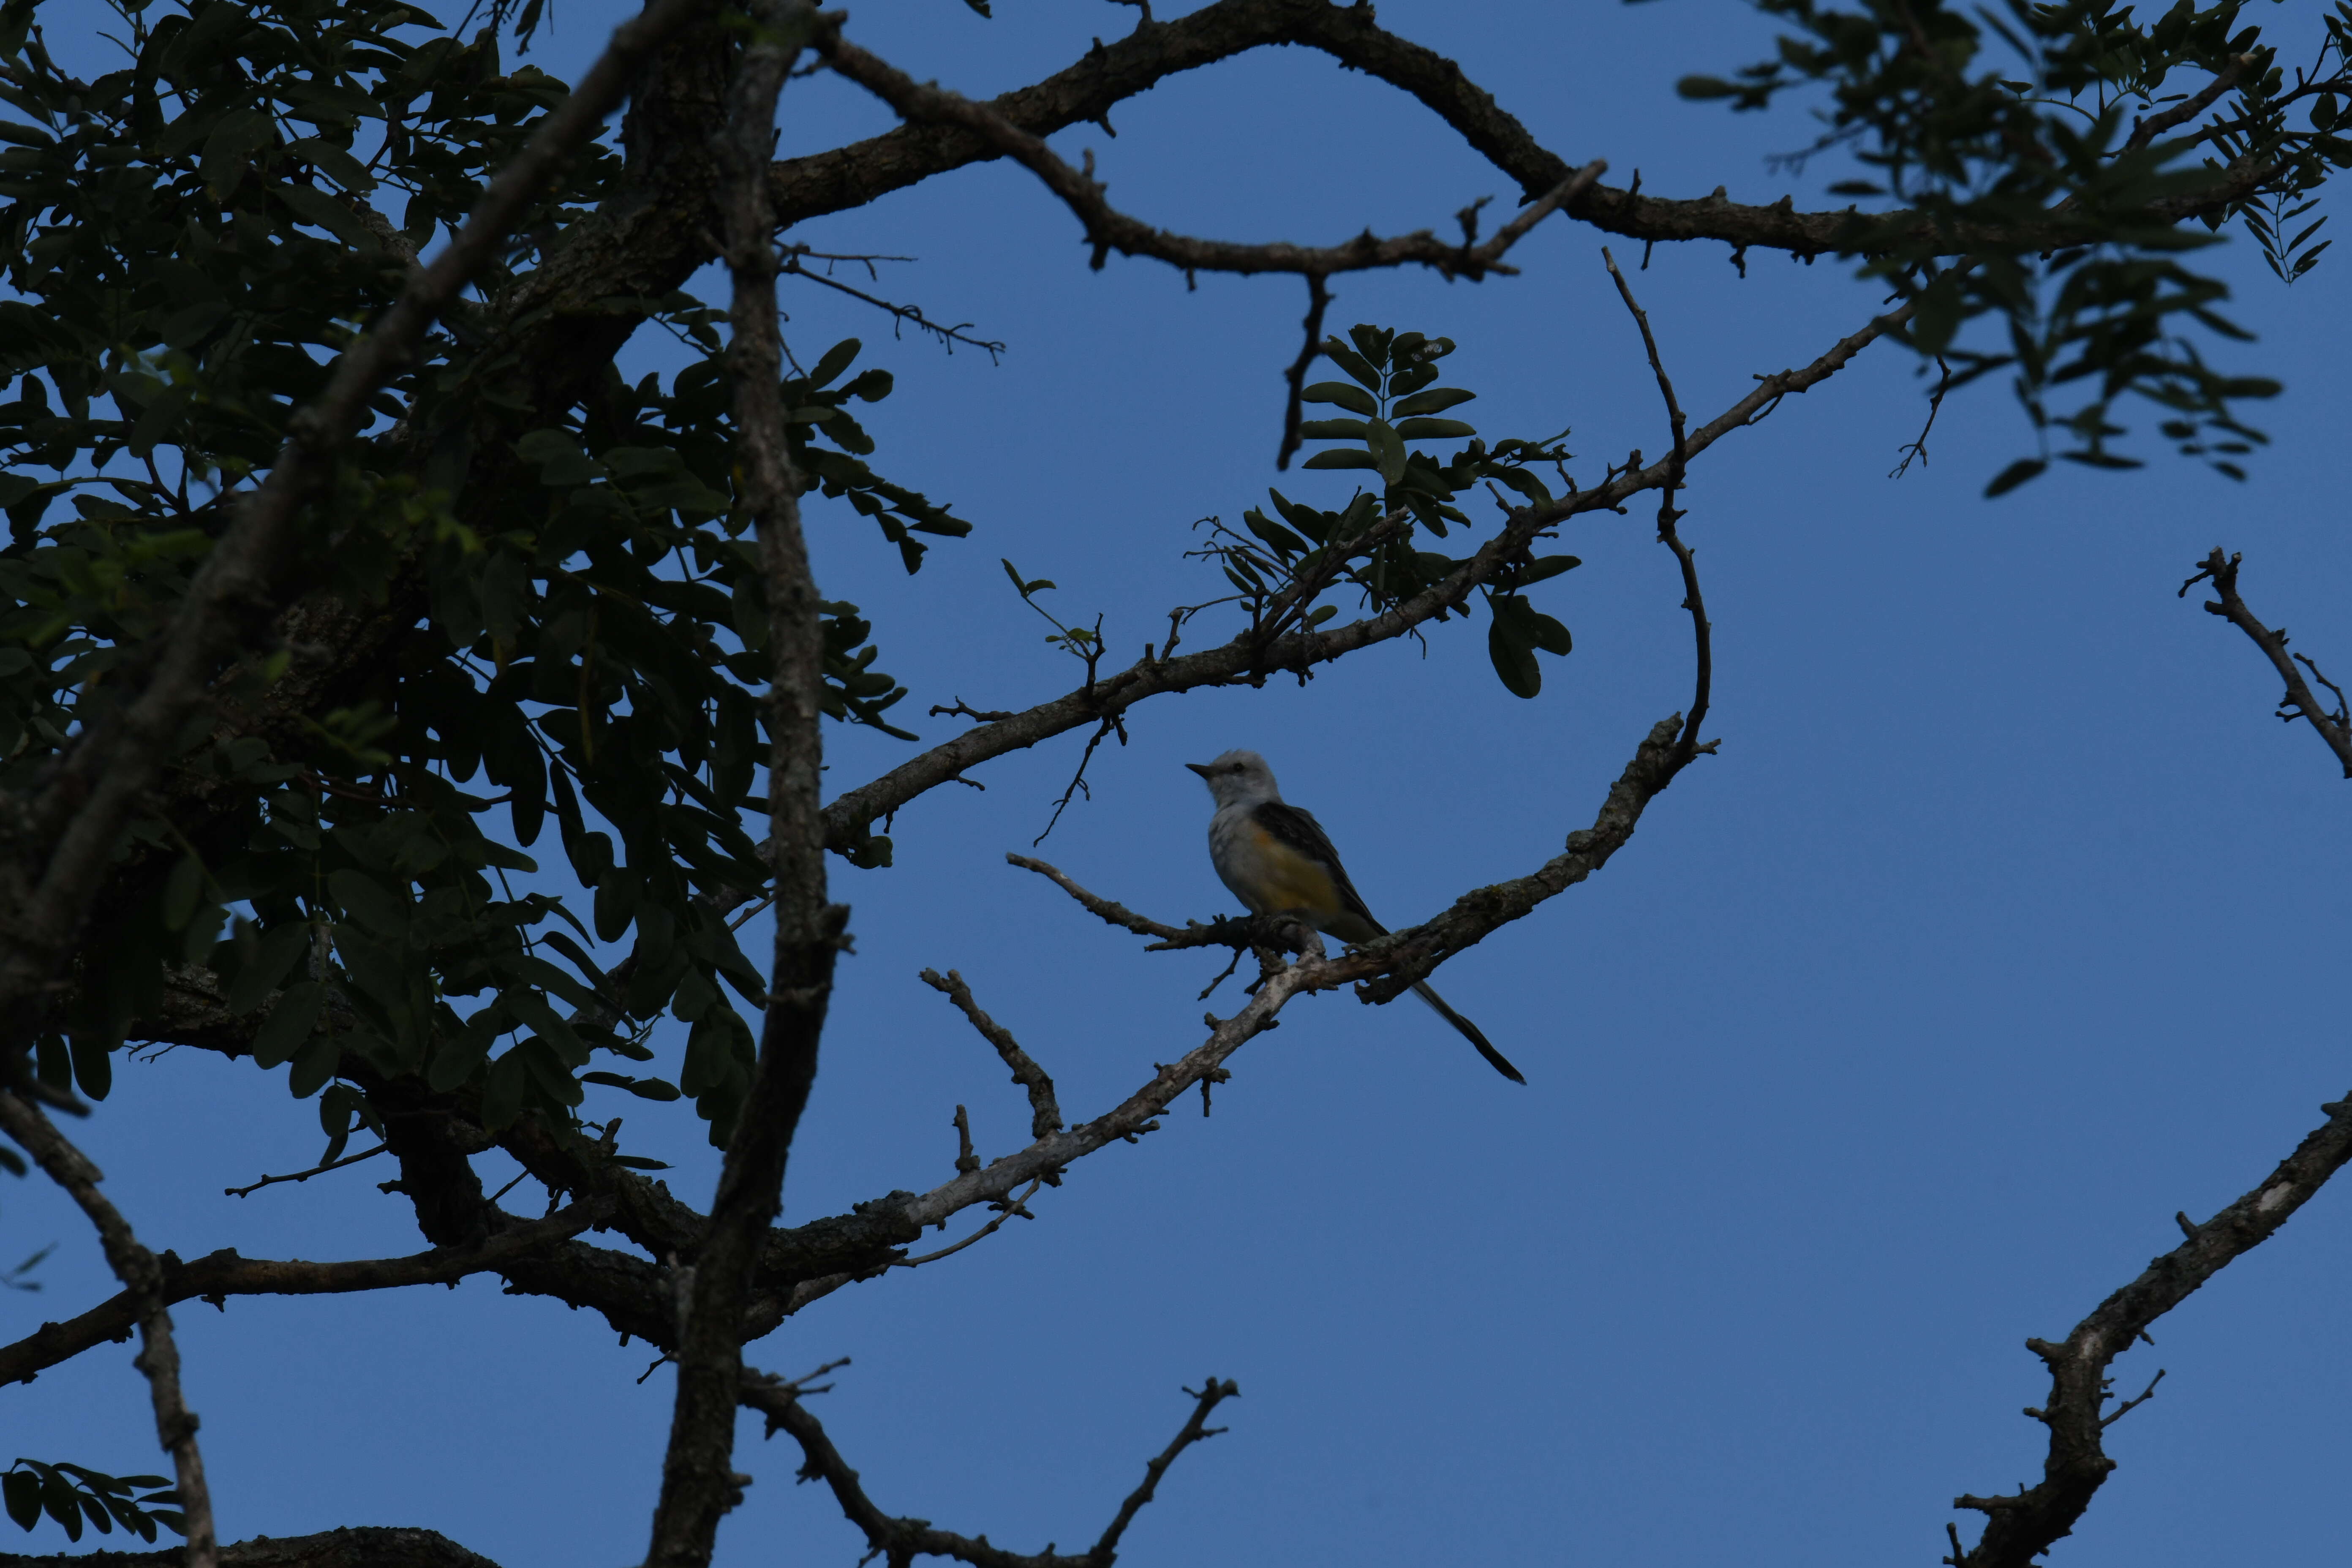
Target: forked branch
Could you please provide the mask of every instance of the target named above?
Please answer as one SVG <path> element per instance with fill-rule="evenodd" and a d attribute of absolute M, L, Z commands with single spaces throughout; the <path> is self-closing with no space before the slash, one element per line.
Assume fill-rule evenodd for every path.
<path fill-rule="evenodd" d="M 2325 677 L 2307 656 L 2288 653 L 2288 637 L 2284 628 L 2272 629 L 2252 612 L 2237 590 L 2242 554 L 2226 555 L 2216 546 L 2179 592 L 2182 598 L 2198 583 L 2210 581 L 2218 598 L 2205 602 L 2204 609 L 2239 627 L 2262 650 L 2285 684 L 2277 716 L 2290 723 L 2298 717 L 2307 721 L 2337 759 L 2347 778 L 2352 778 L 2352 717 L 2341 689 Z M 2334 709 L 2325 706 L 2314 692 L 2298 663 L 2337 698 Z"/>
<path fill-rule="evenodd" d="M 1558 180 L 1487 241 L 1448 244 L 1426 230 L 1386 239 L 1367 233 L 1339 247 L 1313 247 L 1281 242 L 1253 244 L 1187 237 L 1158 229 L 1110 206 L 1087 153 L 1085 168 L 1073 168 L 1045 142 L 987 105 L 923 84 L 832 31 L 820 37 L 815 46 L 835 71 L 866 88 L 909 122 L 940 122 L 974 132 L 998 153 L 1027 167 L 1079 218 L 1093 251 L 1092 265 L 1099 269 L 1111 251 L 1156 258 L 1187 272 L 1297 273 L 1319 280 L 1345 272 L 1422 265 L 1447 277 L 1479 280 L 1489 273 L 1512 273 L 1503 258 L 1542 218 L 1573 202 L 1594 184 L 1608 165 L 1598 159 Z"/>
<path fill-rule="evenodd" d="M 804 1402 L 804 1380 L 788 1383 L 747 1369 L 742 1384 L 741 1404 L 765 1415 L 769 1436 L 781 1430 L 793 1437 L 804 1456 L 800 1479 L 824 1482 L 846 1518 L 865 1534 L 872 1555 L 881 1557 L 890 1568 L 903 1568 L 920 1556 L 948 1557 L 979 1568 L 1108 1568 L 1116 1561 L 1118 1543 L 1139 1510 L 1152 1500 L 1161 1479 L 1185 1449 L 1225 1430 L 1206 1425 L 1211 1415 L 1223 1400 L 1239 1395 L 1238 1385 L 1231 1380 L 1207 1379 L 1201 1390 L 1185 1390 L 1197 1400 L 1192 1414 L 1171 1443 L 1147 1464 L 1145 1479 L 1125 1500 L 1095 1544 L 1081 1553 L 1060 1553 L 1050 1542 L 1041 1553 L 1022 1553 L 993 1546 L 984 1535 L 971 1537 L 935 1528 L 926 1520 L 888 1515 L 866 1493 L 858 1472 L 850 1467 Z"/>
<path fill-rule="evenodd" d="M 1957 1497 L 1953 1506 L 1986 1513 L 1987 1526 L 1974 1548 L 1956 1550 L 1944 1561 L 1953 1568 L 2023 1568 L 2070 1531 L 2116 1465 L 2101 1443 L 2106 1426 L 2155 1389 L 2110 1411 L 2109 1366 L 2163 1314 L 2179 1305 L 2227 1265 L 2265 1241 L 2352 1157 L 2352 1096 L 2320 1107 L 2328 1118 L 2261 1183 L 2203 1225 L 2182 1224 L 2188 1238 L 2103 1302 L 2058 1343 L 2030 1338 L 2025 1343 L 2049 1368 L 2053 1388 L 2043 1408 L 2032 1413 L 2050 1428 L 2042 1480 L 2012 1495 Z"/>

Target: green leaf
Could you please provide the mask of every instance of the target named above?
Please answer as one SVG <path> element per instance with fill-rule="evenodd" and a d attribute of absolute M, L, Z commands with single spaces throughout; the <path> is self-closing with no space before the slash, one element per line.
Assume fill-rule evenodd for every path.
<path fill-rule="evenodd" d="M 679 1089 L 666 1080 L 656 1079 L 639 1079 L 601 1070 L 582 1073 L 580 1081 L 622 1089 L 640 1098 L 659 1102 L 674 1101 L 681 1097 Z"/>
<path fill-rule="evenodd" d="M 1378 461 L 1369 451 L 1360 448 L 1335 448 L 1315 453 L 1300 465 L 1307 469 L 1373 469 L 1378 468 Z"/>
<path fill-rule="evenodd" d="M 202 893 L 205 878 L 203 865 L 192 855 L 183 855 L 165 880 L 160 909 L 161 917 L 167 931 L 179 931 L 184 929 L 194 911 L 197 901 Z"/>
<path fill-rule="evenodd" d="M 1984 495 L 1989 499 L 2004 494 L 2041 474 L 2047 467 L 2046 460 L 2025 458 L 2011 463 L 1987 486 Z"/>
<path fill-rule="evenodd" d="M 1391 415 L 1400 417 L 1434 415 L 1447 408 L 1475 398 L 1477 395 L 1463 389 L 1439 387 L 1423 391 L 1399 400 L 1392 405 Z"/>
<path fill-rule="evenodd" d="M 1335 336 L 1327 338 L 1321 347 L 1321 353 L 1369 392 L 1378 392 L 1381 380 L 1380 373 L 1366 360 Z"/>
<path fill-rule="evenodd" d="M 1366 416 L 1377 416 L 1380 408 L 1373 396 L 1360 388 L 1338 382 L 1321 382 L 1307 386 L 1300 395 L 1301 402 L 1336 405 Z"/>
<path fill-rule="evenodd" d="M 492 1063 L 482 1097 L 481 1116 L 485 1128 L 494 1133 L 503 1131 L 520 1114 L 529 1085 L 528 1070 L 518 1048 L 509 1050 Z"/>
<path fill-rule="evenodd" d="M 79 1035 L 69 1041 L 70 1055 L 77 1084 L 85 1097 L 94 1100 L 103 1100 L 110 1091 L 111 1068 L 109 1041 L 96 1035 Z"/>
<path fill-rule="evenodd" d="M 258 1006 L 274 991 L 310 946 L 313 928 L 307 922 L 289 921 L 278 926 L 260 938 L 254 953 L 237 972 L 227 991 L 226 1004 L 231 1014 L 241 1016 Z"/>
<path fill-rule="evenodd" d="M 205 186 L 215 201 L 224 200 L 243 176 L 248 158 L 273 140 L 274 129 L 268 116 L 257 110 L 244 110 L 224 116 L 206 140 L 199 168 Z"/>
<path fill-rule="evenodd" d="M 289 988 L 255 1035 L 250 1050 L 257 1066 L 266 1069 L 275 1068 L 289 1060 L 310 1035 L 318 1019 L 325 999 L 325 987 L 318 981 L 305 981 Z"/>
<path fill-rule="evenodd" d="M 1465 438 L 1476 434 L 1475 427 L 1459 420 L 1426 417 L 1403 418 L 1396 426 L 1397 435 L 1404 440 L 1451 438 Z"/>
<path fill-rule="evenodd" d="M 1517 580 L 1519 586 L 1527 586 L 1563 574 L 1581 565 L 1580 558 L 1570 555 L 1538 558 L 1532 564 L 1519 570 Z"/>
<path fill-rule="evenodd" d="M 358 871 L 345 868 L 329 874 L 328 888 L 342 909 L 369 929 L 385 936 L 398 938 L 406 935 L 410 910 L 406 900 Z"/>
<path fill-rule="evenodd" d="M 289 1071 L 289 1089 L 293 1098 L 301 1100 L 317 1092 L 334 1077 L 341 1055 L 341 1045 L 335 1034 L 331 1030 L 318 1033 L 302 1044 L 293 1056 Z"/>
<path fill-rule="evenodd" d="M 841 341 L 828 349 L 810 373 L 805 384 L 808 389 L 824 388 L 856 360 L 862 349 L 860 340 L 852 338 Z"/>
<path fill-rule="evenodd" d="M 29 1531 L 37 1525 L 41 1513 L 41 1479 L 30 1470 L 13 1468 L 4 1476 L 0 1476 L 0 1497 L 5 1497 L 6 1513 L 20 1528 Z"/>
<path fill-rule="evenodd" d="M 306 184 L 285 184 L 275 187 L 275 193 L 301 221 L 324 229 L 344 244 L 357 251 L 371 252 L 378 248 L 378 242 L 346 206 L 319 190 Z"/>
<path fill-rule="evenodd" d="M 1312 439 L 1363 439 L 1367 430 L 1365 421 L 1359 419 L 1337 418 L 1302 421 L 1297 431 L 1301 437 Z"/>
<path fill-rule="evenodd" d="M 1530 646 L 1516 642 L 1507 634 L 1505 622 L 1498 618 L 1490 624 L 1488 640 L 1490 659 L 1504 686 L 1517 697 L 1531 700 L 1538 694 L 1541 685 L 1541 673 Z"/>
<path fill-rule="evenodd" d="M 1538 649 L 1558 656 L 1565 656 L 1572 652 L 1572 639 L 1569 629 L 1556 618 L 1543 613 L 1532 613 L 1533 644 Z"/>

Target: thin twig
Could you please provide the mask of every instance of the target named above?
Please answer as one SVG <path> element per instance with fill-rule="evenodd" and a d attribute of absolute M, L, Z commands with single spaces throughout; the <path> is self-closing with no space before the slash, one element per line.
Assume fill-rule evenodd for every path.
<path fill-rule="evenodd" d="M 1711 626 L 1706 616 L 1693 552 L 1680 537 L 1675 525 L 1685 513 L 1675 509 L 1673 500 L 1685 475 L 1688 449 L 1686 419 L 1663 363 L 1650 323 L 1606 247 L 1601 249 L 1606 268 L 1638 327 L 1670 421 L 1671 447 L 1658 514 L 1657 538 L 1674 552 L 1680 568 L 1685 596 L 1683 606 L 1692 618 L 1696 650 L 1695 693 L 1677 742 L 1677 754 L 1685 762 L 1702 751 L 1712 751 L 1715 743 L 1696 740 L 1710 702 L 1712 665 Z"/>
<path fill-rule="evenodd" d="M 247 1196 L 252 1193 L 272 1184 L 306 1182 L 315 1176 L 358 1163 L 386 1152 L 387 1145 L 381 1143 L 370 1149 L 324 1163 L 306 1171 L 284 1175 L 266 1175 L 256 1183 L 244 1187 L 224 1188 L 225 1195 Z"/>
<path fill-rule="evenodd" d="M 1086 781 L 1087 770 L 1097 747 L 1118 725 L 1118 716 L 1105 718 L 1093 735 L 1088 738 L 1072 779 L 1057 801 L 1045 826 L 1033 841 L 1033 847 L 1038 847 L 1048 837 L 1072 800 L 1082 792 L 1091 800 L 1091 791 Z M 1092 680 L 1091 663 L 1089 668 L 1089 685 Z"/>
<path fill-rule="evenodd" d="M 1936 356 L 1940 377 L 1931 395 L 1927 416 L 1917 437 L 1901 448 L 1902 459 L 1889 473 L 1891 479 L 1904 477 L 1915 458 L 1925 468 L 1928 462 L 1927 443 L 1940 409 L 1941 403 L 1952 384 L 1953 372 L 1941 354 Z"/>
<path fill-rule="evenodd" d="M 1310 300 L 1304 323 L 1304 338 L 1301 352 L 1284 374 L 1287 389 L 1283 432 L 1276 461 L 1277 470 L 1285 470 L 1301 443 L 1304 376 L 1321 350 L 1324 318 L 1331 298 L 1324 274 L 1310 272 L 1306 274 Z"/>
<path fill-rule="evenodd" d="M 1032 1182 L 1028 1189 L 1017 1197 L 1006 1199 L 997 1215 L 971 1235 L 947 1247 L 919 1257 L 894 1259 L 889 1267 L 912 1268 L 938 1261 L 959 1252 L 996 1232 L 1007 1219 L 1013 1217 L 1034 1218 L 1024 1205 L 1046 1182 L 1041 1177 Z"/>
<path fill-rule="evenodd" d="M 929 320 L 919 306 L 899 304 L 866 292 L 829 276 L 801 265 L 803 257 L 812 255 L 803 246 L 786 248 L 779 269 L 781 274 L 799 277 L 849 296 L 891 315 L 898 324 L 911 324 L 935 337 L 950 353 L 958 342 L 988 353 L 993 363 L 999 362 L 1007 346 L 1003 342 L 977 339 L 963 331 L 971 322 L 944 325 Z M 904 259 L 898 258 L 883 258 L 879 259 Z"/>
<path fill-rule="evenodd" d="M 1005 856 L 1008 864 L 1035 872 L 1055 883 L 1088 910 L 1108 922 L 1135 933 L 1167 940 L 1177 940 L 1187 934 L 1183 930 L 1150 920 L 1115 902 L 1092 894 L 1050 863 L 1010 852 Z"/>

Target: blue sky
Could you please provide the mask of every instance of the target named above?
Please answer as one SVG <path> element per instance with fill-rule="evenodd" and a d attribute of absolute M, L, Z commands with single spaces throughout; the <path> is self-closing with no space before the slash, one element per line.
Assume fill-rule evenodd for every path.
<path fill-rule="evenodd" d="M 2252 1187 L 2344 1091 L 2345 782 L 2315 739 L 2270 717 L 2275 681 L 2245 640 L 2173 592 L 2213 543 L 2246 552 L 2249 600 L 2335 674 L 2352 667 L 2337 447 L 2347 384 L 2340 258 L 2285 290 L 2239 245 L 2223 262 L 2257 342 L 2214 352 L 2288 384 L 2244 485 L 2160 454 L 2136 474 L 2056 473 L 1998 502 L 1979 492 L 2031 435 L 1998 387 L 1948 402 L 1925 468 L 1886 477 L 1925 414 L 1914 364 L 1885 345 L 1696 463 L 1686 506 L 1717 632 L 1717 756 L 1688 771 L 1605 871 L 1445 968 L 1439 984 L 1532 1080 L 1506 1084 L 1424 1010 L 1316 998 L 1239 1056 L 1214 1110 L 1087 1161 L 1002 1233 L 945 1263 L 836 1292 L 748 1353 L 783 1373 L 852 1356 L 819 1411 L 882 1505 L 1024 1550 L 1091 1540 L 1212 1373 L 1241 1384 L 1225 1435 L 1184 1458 L 1127 1541 L 1129 1563 L 1932 1562 L 1956 1492 L 2003 1490 L 2039 1473 L 2041 1372 L 2022 1339 L 2057 1336 L 2200 1218 Z M 975 521 L 913 578 L 845 507 L 811 513 L 824 589 L 865 606 L 908 703 L 1024 707 L 1073 680 L 996 563 L 1009 555 L 1129 658 L 1213 585 L 1188 526 L 1263 500 L 1304 291 L 1119 260 L 1091 274 L 1075 222 L 1018 169 L 985 166 L 810 226 L 812 245 L 918 256 L 885 286 L 1010 347 L 950 355 L 813 289 L 785 298 L 801 355 L 857 334 L 900 389 L 869 418 L 880 468 Z M 1228 912 L 1202 843 L 1209 801 L 1181 763 L 1249 745 L 1328 827 L 1377 913 L 1396 926 L 1540 862 L 1591 816 L 1646 727 L 1687 700 L 1689 649 L 1672 565 L 1643 508 L 1576 521 L 1561 542 L 1588 563 L 1538 592 L 1578 639 L 1531 703 L 1501 690 L 1475 627 L 1375 650 L 1314 679 L 1147 704 L 1040 852 L 1098 891 L 1169 921 Z M 474 1279 L 455 1289 L 179 1310 L 225 1539 L 365 1523 L 429 1525 L 506 1565 L 637 1558 L 669 1414 L 668 1379 L 593 1319 Z M 1210 954 L 1148 954 L 1002 858 L 1029 848 L 1077 758 L 1072 735 L 903 811 L 890 871 L 835 870 L 856 934 L 785 1196 L 790 1221 L 950 1175 L 957 1103 L 988 1157 L 1024 1139 L 1028 1111 L 990 1050 L 914 973 L 955 966 L 1089 1116 L 1195 1043 Z M 2168 1368 L 2160 1394 L 2109 1434 L 2120 1468 L 2055 1562 L 2080 1566 L 2311 1559 L 2340 1540 L 2347 1209 L 2331 1190 L 2116 1363 L 2123 1393 Z M 1174 80 L 1056 145 L 1095 149 L 1115 203 L 1165 227 L 1248 239 L 1442 228 L 1469 198 L 1513 192 L 1419 107 L 1307 51 L 1271 51 Z M 1555 150 L 1666 195 L 1819 198 L 1763 159 L 1808 139 L 1800 113 L 1741 118 L 1674 98 L 1673 79 L 1766 53 L 1757 19 L 1730 5 L 1391 5 L 1382 24 L 1451 55 Z M 134 1066 L 79 1134 L 151 1246 L 316 1258 L 381 1256 L 422 1245 L 378 1163 L 235 1200 L 220 1190 L 316 1158 L 314 1110 L 247 1067 L 183 1050 Z M 1554 217 L 1520 247 L 1521 277 L 1471 287 L 1417 274 L 1340 279 L 1332 316 L 1447 334 L 1484 434 L 1571 434 L 1580 476 L 1664 437 L 1653 387 L 1590 230 Z M 1864 321 L 1875 300 L 1845 268 L 1695 246 L 1633 274 L 1686 405 L 1703 418 Z M 1038 78 L 1134 22 L 1121 6 L 1001 0 L 994 21 L 924 0 L 857 7 L 850 34 L 913 73 L 979 96 Z M 158 1462 L 129 1345 L 5 1392 L 0 1447 L 120 1471 Z M 855 1561 L 857 1538 L 747 1421 L 748 1502 L 722 1531 L 720 1563 Z M 0 1335 L 76 1311 L 111 1289 L 88 1231 L 51 1193 L 0 1189 L 4 1261 L 56 1240 L 39 1295 L 0 1295 Z M 786 92 L 784 150 L 828 146 L 889 123 L 856 89 L 816 78 Z M 698 1204 L 714 1165 L 690 1117 L 596 1099 Z M 572 3 L 539 56 L 565 69 L 597 46 L 616 8 Z M 831 778 L 862 783 L 908 748 L 836 731 Z M 2309 6 L 2261 10 L 2280 41 L 2316 35 Z M 1344 499 L 1345 475 L 1290 475 L 1287 494 Z"/>

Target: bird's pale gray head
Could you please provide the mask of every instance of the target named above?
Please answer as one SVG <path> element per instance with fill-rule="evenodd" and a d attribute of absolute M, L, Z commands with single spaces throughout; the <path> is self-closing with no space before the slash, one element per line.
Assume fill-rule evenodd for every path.
<path fill-rule="evenodd" d="M 1281 798 L 1270 767 L 1260 754 L 1248 750 L 1230 750 L 1206 763 L 1184 764 L 1204 780 L 1218 807 L 1277 800 Z"/>

